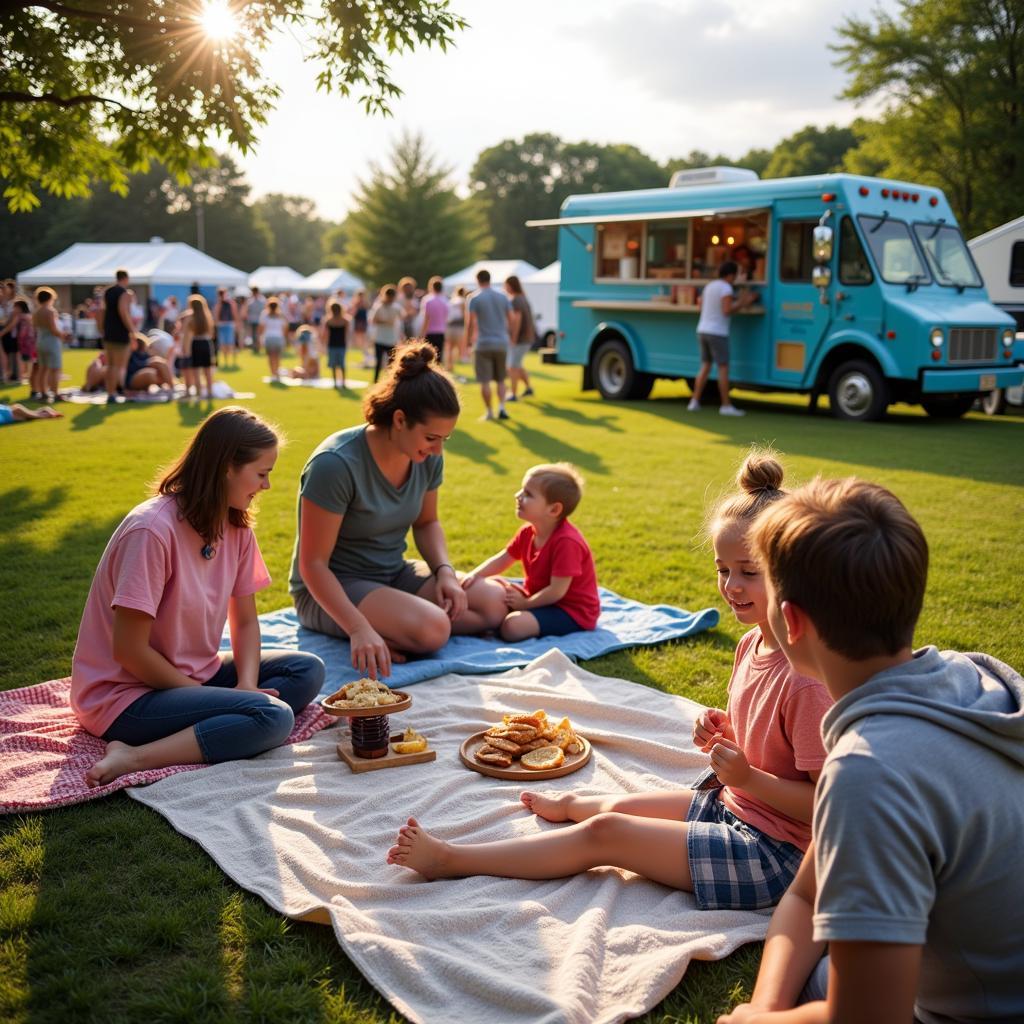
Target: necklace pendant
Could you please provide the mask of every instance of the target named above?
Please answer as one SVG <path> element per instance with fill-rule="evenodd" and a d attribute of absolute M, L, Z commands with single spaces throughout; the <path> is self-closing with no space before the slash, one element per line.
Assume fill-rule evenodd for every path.
<path fill-rule="evenodd" d="M 201 548 L 201 554 L 204 559 L 209 560 L 213 558 L 216 550 L 213 545 L 207 544 Z"/>

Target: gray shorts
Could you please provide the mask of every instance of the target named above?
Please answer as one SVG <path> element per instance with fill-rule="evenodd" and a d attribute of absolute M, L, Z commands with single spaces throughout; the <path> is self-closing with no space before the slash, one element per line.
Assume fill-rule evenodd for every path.
<path fill-rule="evenodd" d="M 524 360 L 526 356 L 532 349 L 533 342 L 527 342 L 519 344 L 511 345 L 509 351 L 508 366 L 512 369 L 522 369 Z"/>
<path fill-rule="evenodd" d="M 37 342 L 37 362 L 43 369 L 62 370 L 62 360 L 63 350 L 61 340 L 54 335 L 40 336 Z"/>
<path fill-rule="evenodd" d="M 264 337 L 264 348 L 269 353 L 277 353 L 283 351 L 286 342 L 283 337 Z"/>
<path fill-rule="evenodd" d="M 506 378 L 506 360 L 507 348 L 481 350 L 477 348 L 474 353 L 474 367 L 477 383 L 503 382 Z"/>
<path fill-rule="evenodd" d="M 400 571 L 390 581 L 385 582 L 347 576 L 337 578 L 349 600 L 357 607 L 369 593 L 384 586 L 415 596 L 431 578 L 432 574 L 427 563 L 421 560 L 407 560 Z M 346 639 L 347 635 L 306 589 L 302 588 L 293 592 L 292 597 L 300 624 L 306 628 L 328 635 Z"/>
<path fill-rule="evenodd" d="M 720 366 L 727 366 L 729 362 L 729 346 L 728 337 L 714 334 L 699 333 L 698 337 L 702 362 L 713 362 Z"/>

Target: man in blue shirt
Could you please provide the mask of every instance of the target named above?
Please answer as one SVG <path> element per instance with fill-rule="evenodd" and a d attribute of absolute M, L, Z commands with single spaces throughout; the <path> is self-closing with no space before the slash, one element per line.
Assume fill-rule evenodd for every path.
<path fill-rule="evenodd" d="M 510 419 L 505 407 L 506 383 L 506 360 L 510 338 L 511 320 L 511 304 L 505 295 L 490 288 L 490 272 L 483 268 L 476 275 L 479 288 L 468 300 L 467 344 L 473 346 L 475 372 L 486 410 L 483 420 Z M 493 411 L 491 382 L 496 383 L 498 402 L 497 418 Z"/>

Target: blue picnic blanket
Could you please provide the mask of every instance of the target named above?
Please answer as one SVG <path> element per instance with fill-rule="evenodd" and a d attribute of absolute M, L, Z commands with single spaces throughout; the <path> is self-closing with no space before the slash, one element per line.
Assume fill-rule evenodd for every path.
<path fill-rule="evenodd" d="M 500 672 L 525 665 L 554 647 L 574 660 L 589 659 L 629 647 L 651 645 L 688 636 L 714 627 L 719 621 L 719 612 L 712 608 L 691 612 L 668 605 L 645 605 L 600 587 L 601 613 L 596 630 L 575 632 L 561 637 L 534 638 L 512 645 L 498 639 L 465 636 L 453 637 L 443 648 L 431 655 L 394 665 L 387 684 L 398 689 L 448 673 L 475 675 Z M 294 608 L 287 608 L 260 615 L 263 647 L 296 649 L 316 654 L 324 660 L 327 670 L 322 696 L 328 694 L 361 676 L 352 668 L 348 642 L 309 630 L 299 625 Z M 220 649 L 231 650 L 226 627 Z"/>

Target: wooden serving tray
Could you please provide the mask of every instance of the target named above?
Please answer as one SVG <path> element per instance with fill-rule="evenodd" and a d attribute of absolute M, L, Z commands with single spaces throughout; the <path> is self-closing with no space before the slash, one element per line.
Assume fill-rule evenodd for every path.
<path fill-rule="evenodd" d="M 532 770 L 519 766 L 515 760 L 510 768 L 504 768 L 476 761 L 473 756 L 474 751 L 481 745 L 486 742 L 485 731 L 480 731 L 467 738 L 460 747 L 460 758 L 466 767 L 483 775 L 495 778 L 523 782 L 558 778 L 573 773 L 589 762 L 592 754 L 591 743 L 585 738 L 577 734 L 577 738 L 583 746 L 583 750 L 578 754 L 570 755 L 566 754 L 563 764 L 555 768 L 543 770 Z"/>
<path fill-rule="evenodd" d="M 373 707 L 357 708 L 342 707 L 329 703 L 334 694 L 325 697 L 321 703 L 322 709 L 329 714 L 340 717 L 372 717 L 389 715 L 407 710 L 411 706 L 412 700 L 411 695 L 403 691 L 393 691 L 389 692 L 401 698 L 397 703 Z"/>
<path fill-rule="evenodd" d="M 356 756 L 352 750 L 351 741 L 347 739 L 337 744 L 337 751 L 340 759 L 344 761 L 350 768 L 356 774 L 405 765 L 423 763 L 436 760 L 436 751 L 430 748 L 424 751 L 408 754 L 400 754 L 396 753 L 390 743 L 387 754 L 378 758 L 364 758 Z"/>

